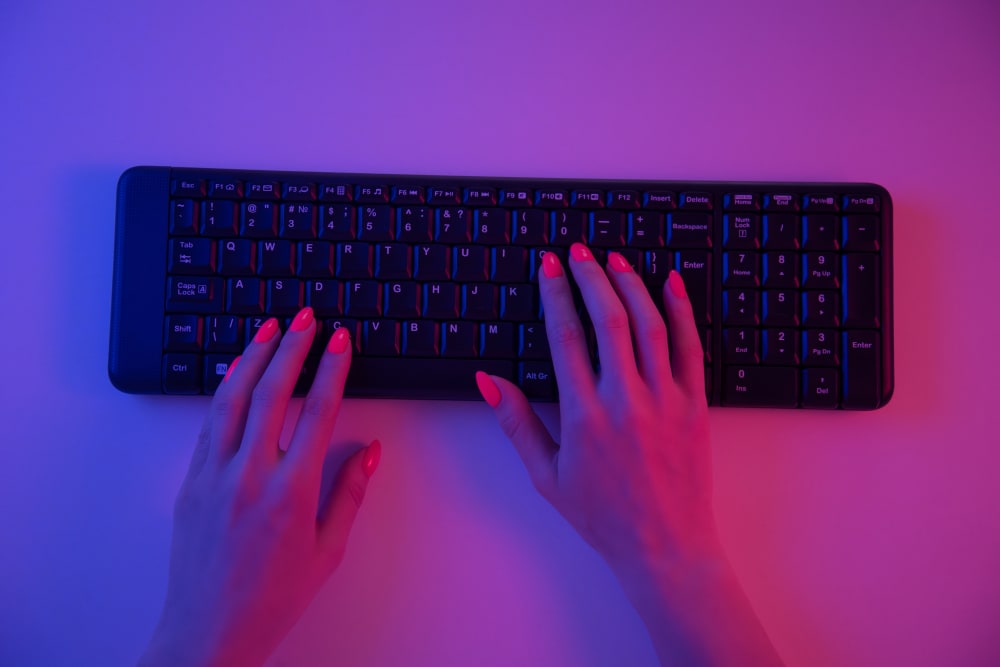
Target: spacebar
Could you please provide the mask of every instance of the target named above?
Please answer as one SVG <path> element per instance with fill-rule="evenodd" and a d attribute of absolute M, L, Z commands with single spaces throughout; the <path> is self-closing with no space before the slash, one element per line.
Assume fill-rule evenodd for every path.
<path fill-rule="evenodd" d="M 462 359 L 383 357 L 353 357 L 345 389 L 345 396 L 372 396 L 392 398 L 477 400 L 481 399 L 475 380 L 476 371 L 482 371 L 514 381 L 515 363 L 510 361 Z"/>

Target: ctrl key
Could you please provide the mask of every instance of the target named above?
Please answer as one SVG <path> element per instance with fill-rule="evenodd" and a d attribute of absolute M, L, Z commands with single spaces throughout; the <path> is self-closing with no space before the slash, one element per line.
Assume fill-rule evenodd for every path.
<path fill-rule="evenodd" d="M 790 367 L 730 366 L 724 371 L 723 404 L 728 406 L 761 407 L 780 407 L 793 408 L 797 407 L 799 392 L 799 377 L 797 369 Z"/>
<path fill-rule="evenodd" d="M 163 385 L 164 393 L 171 394 L 197 394 L 201 393 L 202 367 L 200 356 L 195 354 L 164 354 L 163 359 Z"/>

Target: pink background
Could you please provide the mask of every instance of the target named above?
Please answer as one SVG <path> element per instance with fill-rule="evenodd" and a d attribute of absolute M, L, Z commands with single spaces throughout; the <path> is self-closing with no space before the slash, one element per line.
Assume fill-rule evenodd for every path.
<path fill-rule="evenodd" d="M 0 5 L 0 285 L 2 366 L 0 440 L 0 663 L 7 665 L 126 665 L 135 660 L 156 620 L 164 591 L 172 504 L 208 399 L 129 396 L 114 391 L 106 376 L 116 177 L 127 167 L 140 164 L 477 175 L 877 181 L 895 200 L 896 392 L 889 406 L 872 414 L 720 409 L 712 411 L 718 513 L 725 543 L 764 624 L 789 665 L 1000 665 L 1000 439 L 997 435 L 998 332 L 1000 9 L 993 0 L 610 2 L 283 2 L 37 2 Z M 354 400 L 347 405 L 336 436 L 343 444 L 381 438 L 385 456 L 355 529 L 345 562 L 270 663 L 274 665 L 439 665 L 652 666 L 656 660 L 643 628 L 603 563 L 536 494 L 485 405 Z"/>

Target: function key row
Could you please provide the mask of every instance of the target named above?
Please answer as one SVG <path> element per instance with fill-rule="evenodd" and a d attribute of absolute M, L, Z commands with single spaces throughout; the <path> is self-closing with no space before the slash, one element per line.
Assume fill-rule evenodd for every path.
<path fill-rule="evenodd" d="M 278 200 L 308 202 L 316 201 L 342 203 L 453 206 L 464 205 L 485 206 L 595 209 L 593 208 L 712 211 L 718 204 L 714 196 L 706 192 L 677 192 L 662 190 L 643 191 L 623 189 L 610 190 L 594 189 L 558 189 L 475 187 L 361 185 L 261 180 L 211 179 L 174 179 L 171 190 L 174 197 L 229 199 Z M 721 205 L 724 210 L 742 212 L 766 211 L 856 212 L 879 213 L 881 200 L 875 195 L 851 195 L 813 194 L 801 195 L 745 192 L 723 194 Z"/>

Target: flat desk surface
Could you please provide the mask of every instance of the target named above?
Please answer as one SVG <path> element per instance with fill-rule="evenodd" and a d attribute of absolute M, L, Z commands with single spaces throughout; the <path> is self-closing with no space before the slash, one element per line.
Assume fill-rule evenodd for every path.
<path fill-rule="evenodd" d="M 124 665 L 134 663 L 158 615 L 164 592 L 172 507 L 208 398 L 133 397 L 113 390 L 106 374 L 116 177 L 128 166 L 143 164 L 398 173 L 750 180 L 866 180 L 886 185 L 895 201 L 896 392 L 887 408 L 871 413 L 713 409 L 712 414 L 718 515 L 725 543 L 762 620 L 789 665 L 994 665 L 1000 663 L 1000 492 L 996 402 L 1000 363 L 997 301 L 1000 12 L 994 2 L 689 2 L 329 3 L 181 2 L 6 3 L 0 11 L 0 293 L 3 360 L 0 495 L 0 661 L 4 665 Z M 533 491 L 518 459 L 483 404 L 353 400 L 344 409 L 336 442 L 348 445 L 379 436 L 385 452 L 342 565 L 271 662 L 275 665 L 439 665 L 652 666 L 656 660 L 643 628 L 603 563 Z"/>

